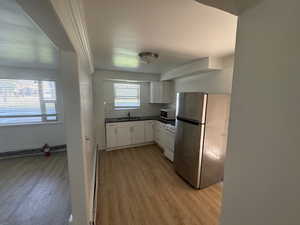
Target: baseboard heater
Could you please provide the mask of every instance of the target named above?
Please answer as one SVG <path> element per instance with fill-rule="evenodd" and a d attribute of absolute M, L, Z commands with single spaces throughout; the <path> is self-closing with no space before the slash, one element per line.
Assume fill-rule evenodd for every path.
<path fill-rule="evenodd" d="M 35 149 L 29 149 L 13 151 L 5 152 L 1 152 L 0 155 L 0 159 L 3 159 L 17 157 L 31 156 L 36 155 L 43 155 L 42 148 L 37 148 Z M 50 146 L 51 152 L 58 152 L 65 151 L 67 147 L 66 145 L 55 145 L 57 146 Z"/>
<path fill-rule="evenodd" d="M 99 149 L 97 145 L 96 152 L 96 158 L 94 168 L 93 186 L 92 195 L 92 211 L 91 220 L 89 221 L 89 225 L 94 225 L 96 224 L 97 204 L 98 185 L 98 181 L 99 163 Z"/>

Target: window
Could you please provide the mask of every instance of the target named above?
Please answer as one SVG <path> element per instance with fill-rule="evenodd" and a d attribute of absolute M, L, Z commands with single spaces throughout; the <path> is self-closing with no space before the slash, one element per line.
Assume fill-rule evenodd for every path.
<path fill-rule="evenodd" d="M 0 125 L 11 124 L 40 123 L 38 122 L 57 121 L 56 102 L 56 92 L 55 81 L 22 80 L 10 79 L 0 79 Z"/>
<path fill-rule="evenodd" d="M 115 83 L 114 83 L 114 94 L 115 92 L 114 101 L 114 107 L 118 109 L 127 109 L 136 108 L 140 107 L 140 85 L 138 84 Z"/>

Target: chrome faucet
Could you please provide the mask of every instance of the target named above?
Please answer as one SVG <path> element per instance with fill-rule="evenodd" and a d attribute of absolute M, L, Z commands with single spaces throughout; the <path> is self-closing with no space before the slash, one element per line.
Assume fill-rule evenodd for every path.
<path fill-rule="evenodd" d="M 129 120 L 131 116 L 130 112 L 129 111 L 127 114 L 128 118 Z"/>

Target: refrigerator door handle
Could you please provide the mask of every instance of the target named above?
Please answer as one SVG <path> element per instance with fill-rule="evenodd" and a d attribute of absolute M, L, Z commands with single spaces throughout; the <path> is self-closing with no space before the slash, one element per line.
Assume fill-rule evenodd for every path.
<path fill-rule="evenodd" d="M 199 122 L 200 121 L 190 119 L 184 118 L 177 116 L 177 120 L 188 123 L 195 125 L 198 125 L 196 126 L 203 124 Z"/>

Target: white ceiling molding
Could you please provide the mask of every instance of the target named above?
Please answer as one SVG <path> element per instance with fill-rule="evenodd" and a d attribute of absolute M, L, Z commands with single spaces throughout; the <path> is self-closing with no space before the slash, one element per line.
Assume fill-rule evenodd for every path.
<path fill-rule="evenodd" d="M 208 57 L 186 64 L 182 65 L 167 72 L 162 74 L 161 76 L 161 80 L 170 80 L 186 76 L 188 76 L 196 74 L 209 72 L 213 71 L 222 70 L 222 61 L 220 58 L 212 57 Z"/>
<path fill-rule="evenodd" d="M 138 82 L 145 82 L 158 81 L 160 80 L 160 76 L 156 75 L 158 74 L 144 73 L 133 72 L 119 71 L 100 70 L 96 70 L 94 76 L 99 76 L 105 80 L 117 80 L 121 81 L 121 80 L 125 81 Z"/>
<path fill-rule="evenodd" d="M 90 74 L 94 73 L 94 69 L 93 56 L 90 47 L 89 40 L 87 32 L 86 24 L 83 7 L 81 0 L 50 0 L 62 23 L 78 55 L 83 63 L 88 67 Z"/>
<path fill-rule="evenodd" d="M 245 10 L 254 6 L 258 3 L 262 1 L 263 0 L 194 0 L 196 1 L 209 6 L 223 10 L 235 15 L 239 15 Z"/>

